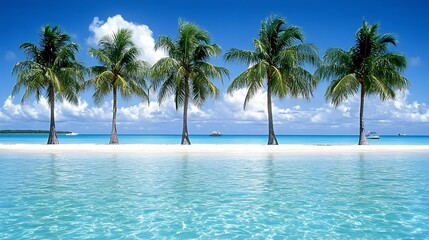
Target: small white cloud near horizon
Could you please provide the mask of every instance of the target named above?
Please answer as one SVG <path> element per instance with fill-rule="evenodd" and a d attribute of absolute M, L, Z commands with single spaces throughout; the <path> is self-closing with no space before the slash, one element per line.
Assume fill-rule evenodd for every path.
<path fill-rule="evenodd" d="M 153 64 L 158 60 L 167 55 L 161 50 L 155 51 L 155 41 L 152 30 L 146 25 L 142 24 L 138 24 L 124 20 L 124 18 L 119 14 L 112 17 L 108 17 L 106 21 L 101 21 L 98 17 L 94 17 L 93 21 L 89 26 L 89 30 L 93 35 L 87 39 L 90 46 L 96 47 L 99 41 L 103 36 L 110 35 L 114 33 L 119 29 L 128 29 L 132 31 L 133 35 L 132 39 L 135 44 L 140 50 L 140 59 L 148 62 L 151 64 Z"/>

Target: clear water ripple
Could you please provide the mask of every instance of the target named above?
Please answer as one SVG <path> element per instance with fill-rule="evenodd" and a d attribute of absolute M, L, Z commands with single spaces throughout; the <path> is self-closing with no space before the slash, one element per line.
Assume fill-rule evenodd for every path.
<path fill-rule="evenodd" d="M 0 239 L 18 239 L 22 238 L 41 239 L 95 239 L 274 239 L 297 238 L 322 239 L 429 239 L 429 159 L 427 154 L 382 155 L 371 153 L 367 154 L 317 155 L 258 155 L 252 156 L 191 154 L 187 155 L 152 156 L 103 154 L 90 156 L 82 154 L 10 154 L 0 156 Z"/>

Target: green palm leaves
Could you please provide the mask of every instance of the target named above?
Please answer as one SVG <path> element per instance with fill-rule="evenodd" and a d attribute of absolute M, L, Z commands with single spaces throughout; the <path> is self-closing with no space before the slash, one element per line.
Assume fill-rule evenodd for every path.
<path fill-rule="evenodd" d="M 278 143 L 274 133 L 271 99 L 272 95 L 282 98 L 289 96 L 296 97 L 311 98 L 317 82 L 310 72 L 304 69 L 303 65 L 307 64 L 315 66 L 318 66 L 320 62 L 317 49 L 313 45 L 303 43 L 304 35 L 298 27 L 294 26 L 286 27 L 286 21 L 282 18 L 273 16 L 262 23 L 258 39 L 254 39 L 253 44 L 256 50 L 252 51 L 234 49 L 230 49 L 225 55 L 225 61 L 231 61 L 238 60 L 250 66 L 247 70 L 242 73 L 233 80 L 228 88 L 228 93 L 244 87 L 248 89 L 244 103 L 245 109 L 250 100 L 258 91 L 266 86 L 267 92 L 268 128 L 268 145 L 277 145 Z"/>
<path fill-rule="evenodd" d="M 21 102 L 26 101 L 31 95 L 35 95 L 36 99 L 39 100 L 42 94 L 45 92 L 50 109 L 50 132 L 48 140 L 48 144 L 58 144 L 59 142 L 57 138 L 55 126 L 55 100 L 65 99 L 75 104 L 78 102 L 77 93 L 80 87 L 79 81 L 83 80 L 84 74 L 84 69 L 83 65 L 75 60 L 75 56 L 78 50 L 78 44 L 71 42 L 70 36 L 65 33 L 56 26 L 52 27 L 46 25 L 41 31 L 39 45 L 27 42 L 20 45 L 20 48 L 24 50 L 28 60 L 19 62 L 13 67 L 13 73 L 17 75 L 17 81 L 12 90 L 12 95 L 16 94 L 23 88 L 25 88 Z"/>
<path fill-rule="evenodd" d="M 395 91 L 407 88 L 410 84 L 406 78 L 401 75 L 406 66 L 406 61 L 405 57 L 399 54 L 388 51 L 388 44 L 396 45 L 396 40 L 394 35 L 390 34 L 379 35 L 378 30 L 378 25 L 368 25 L 365 21 L 356 34 L 356 44 L 348 52 L 340 49 L 328 49 L 325 54 L 324 59 L 325 64 L 318 69 L 316 73 L 317 77 L 332 80 L 325 94 L 327 99 L 337 106 L 342 102 L 360 91 L 360 124 L 359 145 L 363 145 L 368 144 L 365 136 L 364 119 L 363 121 L 364 109 L 364 97 L 367 95 L 377 95 L 383 100 L 395 98 Z"/>
<path fill-rule="evenodd" d="M 79 46 L 72 42 L 69 36 L 56 27 L 45 26 L 41 32 L 39 44 L 23 43 L 20 47 L 26 54 L 27 60 L 19 62 L 13 67 L 13 73 L 17 75 L 17 81 L 12 90 L 12 96 L 24 89 L 21 103 L 34 96 L 38 101 L 44 93 L 50 107 L 50 132 L 48 144 L 58 144 L 55 127 L 55 102 L 63 99 L 73 103 L 78 103 L 77 91 L 88 86 L 94 87 L 93 99 L 96 104 L 101 104 L 105 97 L 112 94 L 113 98 L 111 144 L 119 143 L 116 126 L 117 98 L 119 94 L 126 100 L 136 96 L 148 102 L 148 89 L 145 78 L 150 76 L 152 87 L 158 91 L 158 102 L 161 103 L 172 98 L 176 109 L 183 108 L 182 144 L 190 144 L 188 133 L 188 110 L 190 102 L 201 108 L 208 98 L 220 96 L 220 90 L 211 80 L 217 78 L 223 82 L 223 76 L 230 74 L 226 68 L 214 65 L 209 61 L 221 54 L 220 46 L 212 43 L 209 34 L 194 24 L 180 21 L 178 37 L 174 40 L 166 36 L 160 36 L 155 45 L 155 50 L 163 49 L 168 55 L 150 67 L 147 62 L 139 60 L 139 50 L 132 41 L 132 31 L 121 29 L 111 35 L 105 36 L 98 42 L 98 48 L 90 48 L 89 53 L 101 64 L 87 69 L 91 78 L 80 85 L 84 77 L 85 68 L 75 58 Z M 253 50 L 230 49 L 224 56 L 225 61 L 238 61 L 245 64 L 249 67 L 232 80 L 227 90 L 229 94 L 246 87 L 247 91 L 242 108 L 246 109 L 252 98 L 262 89 L 266 89 L 268 124 L 268 145 L 278 144 L 274 131 L 272 97 L 309 99 L 313 97 L 313 92 L 320 79 L 330 80 L 325 96 L 335 107 L 352 96 L 360 92 L 360 131 L 359 144 L 367 144 L 363 120 L 365 96 L 376 95 L 382 100 L 395 98 L 396 91 L 406 89 L 410 84 L 402 74 L 406 66 L 406 59 L 403 55 L 388 51 L 389 44 L 396 45 L 396 37 L 392 34 L 379 35 L 377 25 L 369 25 L 365 22 L 357 32 L 355 45 L 348 51 L 335 48 L 328 49 L 324 56 L 324 63 L 321 67 L 317 48 L 311 44 L 304 43 L 304 35 L 300 28 L 293 26 L 287 26 L 285 19 L 273 15 L 261 23 L 258 37 L 253 40 Z M 305 67 L 318 67 L 314 77 Z"/>
<path fill-rule="evenodd" d="M 148 96 L 145 91 L 146 87 L 145 76 L 149 67 L 147 63 L 138 59 L 139 51 L 131 40 L 132 32 L 122 28 L 112 35 L 103 37 L 99 42 L 99 49 L 90 48 L 89 53 L 98 60 L 101 65 L 89 68 L 89 73 L 94 77 L 85 82 L 85 86 L 93 86 L 95 90 L 93 97 L 95 104 L 101 103 L 104 98 L 111 93 L 113 94 L 113 112 L 111 138 L 109 144 L 118 144 L 119 142 L 117 135 L 116 123 L 117 105 L 117 98 L 118 90 L 123 98 L 128 99 L 134 95 L 138 96 L 144 101 L 148 101 Z"/>
<path fill-rule="evenodd" d="M 208 62 L 211 57 L 215 57 L 219 55 L 221 51 L 219 46 L 211 43 L 209 34 L 195 25 L 187 22 L 179 22 L 179 34 L 176 42 L 166 36 L 161 36 L 156 43 L 155 49 L 164 49 L 170 56 L 160 59 L 151 69 L 152 84 L 155 89 L 159 89 L 158 102 L 160 103 L 167 99 L 169 96 L 173 95 L 176 109 L 183 107 L 183 124 L 181 144 L 190 145 L 187 126 L 187 115 L 189 100 L 198 106 L 202 105 L 208 97 L 218 96 L 220 92 L 216 85 L 209 79 L 214 78 L 222 79 L 223 75 L 228 75 L 228 70 L 222 67 L 216 66 Z"/>

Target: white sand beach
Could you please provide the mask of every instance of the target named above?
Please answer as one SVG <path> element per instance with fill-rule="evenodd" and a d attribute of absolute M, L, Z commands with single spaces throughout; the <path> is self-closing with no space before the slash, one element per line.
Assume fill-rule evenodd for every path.
<path fill-rule="evenodd" d="M 345 153 L 376 152 L 385 153 L 416 152 L 429 153 L 429 145 L 368 145 L 364 146 L 354 145 L 295 145 L 289 144 L 273 146 L 250 144 L 199 144 L 184 146 L 180 145 L 156 144 L 128 144 L 118 145 L 96 144 L 72 144 L 52 145 L 30 144 L 0 144 L 0 153 L 14 152 L 43 153 L 107 153 L 162 154 L 193 153 L 205 154 L 248 154 L 271 153 L 289 154 L 287 153 L 300 154 L 331 153 Z"/>

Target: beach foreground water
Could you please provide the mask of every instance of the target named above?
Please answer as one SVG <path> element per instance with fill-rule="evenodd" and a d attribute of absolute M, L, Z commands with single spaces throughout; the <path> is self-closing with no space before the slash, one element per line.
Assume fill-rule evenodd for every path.
<path fill-rule="evenodd" d="M 21 238 L 42 239 L 63 238 L 86 239 L 90 238 L 163 239 L 282 239 L 286 238 L 341 239 L 423 239 L 429 236 L 429 146 L 379 146 L 237 145 L 119 145 L 72 144 L 52 146 L 31 144 L 0 145 L 0 239 L 17 239 Z"/>

